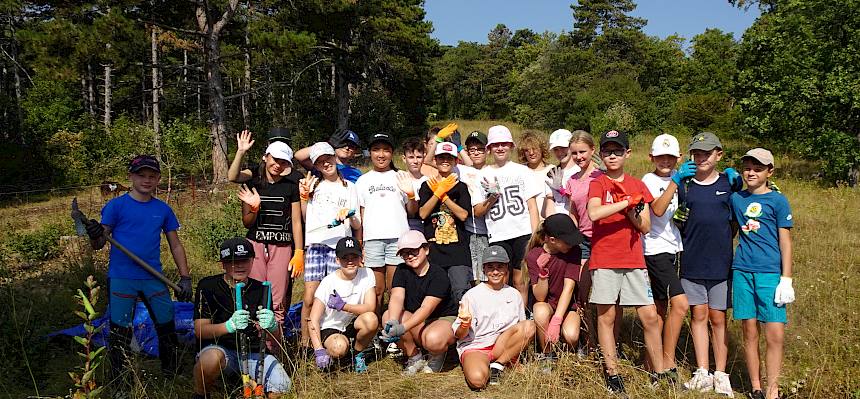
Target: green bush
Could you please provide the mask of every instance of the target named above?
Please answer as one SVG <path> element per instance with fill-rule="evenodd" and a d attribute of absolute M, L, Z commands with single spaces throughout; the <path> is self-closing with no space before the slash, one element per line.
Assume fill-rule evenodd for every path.
<path fill-rule="evenodd" d="M 15 253 L 28 262 L 39 262 L 49 260 L 58 257 L 62 252 L 59 245 L 60 237 L 72 233 L 68 227 L 57 224 L 49 224 L 39 228 L 36 231 L 23 233 L 11 232 L 7 237 L 4 244 L 10 250 Z"/>
<path fill-rule="evenodd" d="M 201 249 L 204 257 L 210 260 L 218 260 L 217 249 L 223 240 L 237 236 L 244 236 L 247 230 L 241 223 L 241 203 L 235 195 L 229 195 L 226 201 L 219 206 L 215 206 L 203 211 L 193 218 L 187 225 L 187 232 L 192 242 Z"/>

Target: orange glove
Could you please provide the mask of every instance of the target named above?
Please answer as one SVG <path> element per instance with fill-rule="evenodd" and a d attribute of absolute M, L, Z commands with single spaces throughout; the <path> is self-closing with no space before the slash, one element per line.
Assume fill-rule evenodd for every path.
<path fill-rule="evenodd" d="M 434 196 L 438 197 L 440 200 L 444 201 L 445 197 L 447 197 L 447 192 L 454 187 L 457 183 L 457 178 L 456 174 L 451 174 L 443 179 L 438 180 L 437 186 L 434 190 Z"/>
<path fill-rule="evenodd" d="M 435 137 L 435 141 L 439 142 L 443 141 L 452 135 L 458 129 L 458 125 L 455 123 L 450 123 L 438 132 Z"/>
<path fill-rule="evenodd" d="M 289 263 L 289 269 L 291 272 L 291 277 L 295 278 L 302 274 L 304 270 L 304 249 L 296 249 L 292 258 Z"/>

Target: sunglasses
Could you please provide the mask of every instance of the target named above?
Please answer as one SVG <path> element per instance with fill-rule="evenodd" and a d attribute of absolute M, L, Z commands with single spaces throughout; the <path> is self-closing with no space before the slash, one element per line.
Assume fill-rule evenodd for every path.
<path fill-rule="evenodd" d="M 400 252 L 400 256 L 405 259 L 406 258 L 417 257 L 420 251 L 420 247 L 415 249 L 405 249 Z"/>
<path fill-rule="evenodd" d="M 611 155 L 613 155 L 617 157 L 622 157 L 626 153 L 626 149 L 614 149 L 612 150 L 601 150 L 600 153 L 602 157 L 608 157 Z"/>
<path fill-rule="evenodd" d="M 482 153 L 486 152 L 486 148 L 484 147 L 469 147 L 468 149 L 467 147 L 467 152 L 472 153 Z"/>

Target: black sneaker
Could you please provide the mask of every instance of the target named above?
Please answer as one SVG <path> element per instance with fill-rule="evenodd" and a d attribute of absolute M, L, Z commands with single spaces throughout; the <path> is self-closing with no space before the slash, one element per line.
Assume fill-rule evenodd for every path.
<path fill-rule="evenodd" d="M 502 368 L 494 367 L 499 363 L 492 363 L 490 366 L 490 373 L 488 383 L 488 385 L 499 385 L 504 371 L 504 367 L 500 365 L 498 366 Z"/>
<path fill-rule="evenodd" d="M 765 399 L 765 396 L 762 390 L 753 390 L 749 395 L 750 398 L 753 399 Z"/>
<path fill-rule="evenodd" d="M 624 393 L 625 389 L 622 377 L 616 374 L 617 375 L 611 375 L 606 377 L 606 382 L 607 388 L 610 392 L 615 393 Z"/>

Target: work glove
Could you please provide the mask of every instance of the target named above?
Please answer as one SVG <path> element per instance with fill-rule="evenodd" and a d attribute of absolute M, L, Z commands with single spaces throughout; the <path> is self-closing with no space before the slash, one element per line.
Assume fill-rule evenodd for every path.
<path fill-rule="evenodd" d="M 94 219 L 90 219 L 86 224 L 85 228 L 88 235 L 91 240 L 96 240 L 100 238 L 104 235 L 105 230 L 102 224 Z"/>
<path fill-rule="evenodd" d="M 559 338 L 560 329 L 562 321 L 562 317 L 554 315 L 551 319 L 548 325 L 546 332 L 546 341 L 549 343 L 553 343 L 558 342 Z"/>
<path fill-rule="evenodd" d="M 459 304 L 458 313 L 457 317 L 461 321 L 461 325 L 471 326 L 472 320 L 472 316 L 467 300 L 462 300 Z"/>
<path fill-rule="evenodd" d="M 302 274 L 304 270 L 304 249 L 296 249 L 294 254 L 292 258 L 289 263 L 289 270 L 291 270 L 291 277 L 295 278 Z"/>
<path fill-rule="evenodd" d="M 402 192 L 411 200 L 415 199 L 414 185 L 413 184 L 414 179 L 410 173 L 406 171 L 398 171 L 396 176 L 397 180 L 397 185 L 401 192 Z"/>
<path fill-rule="evenodd" d="M 321 348 L 319 349 L 315 349 L 314 352 L 315 359 L 315 363 L 318 368 L 323 369 L 327 368 L 331 364 L 331 359 L 327 352 L 325 348 Z"/>
<path fill-rule="evenodd" d="M 691 160 L 685 162 L 679 166 L 676 172 L 672 177 L 672 181 L 676 183 L 676 185 L 680 187 L 682 180 L 695 176 L 696 171 L 697 167 L 695 163 Z"/>
<path fill-rule="evenodd" d="M 327 307 L 335 310 L 342 311 L 346 303 L 340 295 L 334 290 L 332 294 L 330 294 L 327 303 Z"/>
<path fill-rule="evenodd" d="M 781 193 L 781 190 L 779 186 L 774 182 L 770 180 L 768 180 L 767 185 L 767 187 L 771 189 L 773 191 L 777 191 L 775 192 Z"/>
<path fill-rule="evenodd" d="M 435 137 L 435 141 L 440 143 L 444 141 L 448 138 L 451 137 L 458 128 L 458 125 L 455 123 L 450 123 L 438 132 Z"/>
<path fill-rule="evenodd" d="M 299 180 L 299 189 L 300 199 L 303 201 L 308 201 L 315 188 L 319 181 L 320 180 L 309 171 L 305 177 L 305 178 Z"/>
<path fill-rule="evenodd" d="M 743 190 L 743 181 L 739 173 L 733 168 L 725 168 L 724 172 L 729 181 L 732 192 L 737 192 Z"/>
<path fill-rule="evenodd" d="M 256 314 L 258 322 L 260 327 L 268 331 L 272 331 L 276 326 L 276 321 L 275 316 L 272 310 L 266 309 L 259 309 Z"/>
<path fill-rule="evenodd" d="M 635 194 L 628 195 L 625 199 L 629 202 L 627 210 L 633 210 L 640 206 L 642 204 L 644 204 L 644 198 L 642 194 L 640 193 L 633 193 Z"/>
<path fill-rule="evenodd" d="M 461 134 L 460 134 L 459 130 L 455 130 L 453 134 L 449 137 L 450 142 L 451 142 L 457 146 L 457 150 L 458 154 L 463 150 L 461 138 Z"/>
<path fill-rule="evenodd" d="M 405 333 L 405 327 L 401 323 L 396 320 L 390 320 L 386 322 L 381 335 L 381 339 L 385 342 L 390 343 L 399 341 L 401 336 Z"/>
<path fill-rule="evenodd" d="M 786 277 L 782 276 L 784 277 L 780 277 L 780 281 L 776 289 L 775 294 L 775 304 L 780 307 L 784 306 L 795 301 L 795 293 L 792 284 L 793 281 L 791 277 Z"/>
<path fill-rule="evenodd" d="M 438 179 L 436 187 L 434 190 L 434 195 L 438 198 L 443 201 L 447 195 L 447 192 L 451 190 L 457 183 L 457 174 L 452 174 L 442 179 Z"/>
<path fill-rule="evenodd" d="M 234 333 L 237 331 L 247 328 L 249 321 L 249 317 L 250 315 L 248 311 L 243 309 L 235 311 L 225 324 L 228 333 Z"/>
<path fill-rule="evenodd" d="M 185 276 L 181 277 L 178 284 L 181 289 L 175 293 L 178 301 L 183 302 L 189 302 L 193 296 L 192 281 L 191 277 Z"/>
<path fill-rule="evenodd" d="M 564 187 L 564 183 L 563 179 L 564 173 L 563 169 L 559 166 L 556 166 L 548 172 L 545 181 L 548 186 L 556 193 L 563 195 L 565 195 L 566 191 Z"/>
<path fill-rule="evenodd" d="M 536 261 L 539 270 L 538 277 L 541 279 L 545 279 L 549 277 L 549 271 L 548 264 L 551 258 L 551 255 L 543 251 L 538 257 Z"/>
<path fill-rule="evenodd" d="M 500 195 L 500 186 L 497 178 L 495 178 L 493 182 L 489 182 L 485 177 L 481 183 L 482 187 L 487 194 L 487 196 L 496 196 Z"/>

